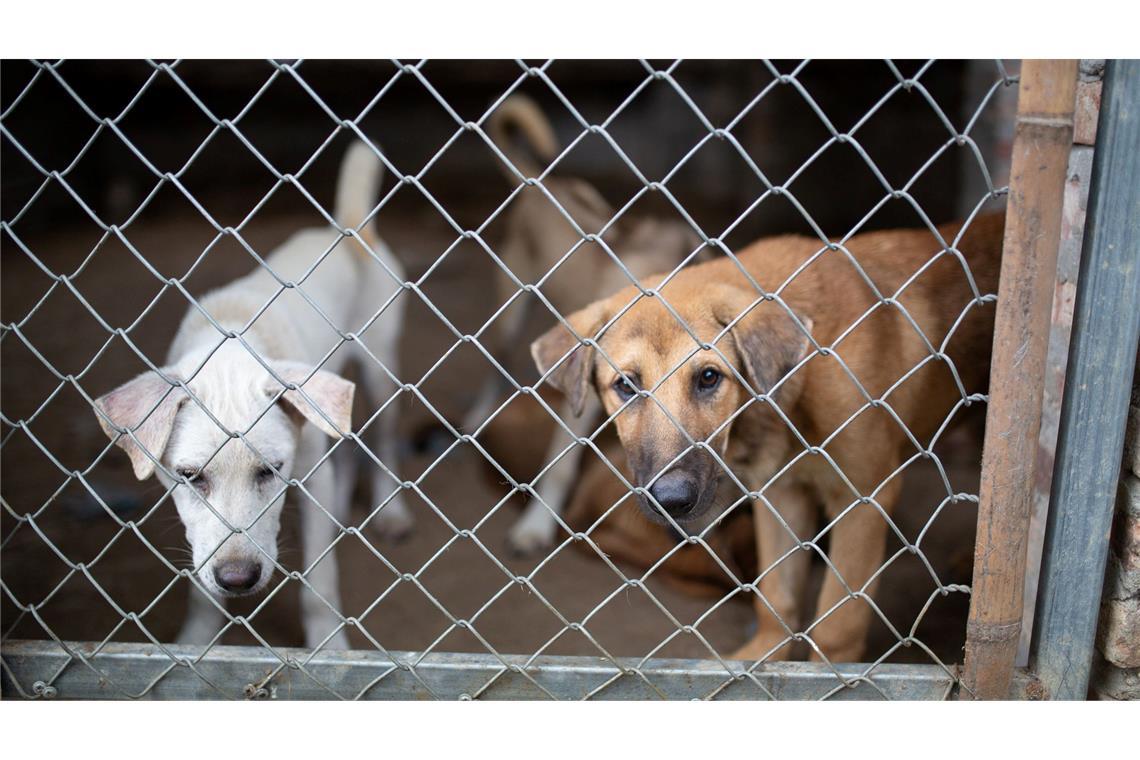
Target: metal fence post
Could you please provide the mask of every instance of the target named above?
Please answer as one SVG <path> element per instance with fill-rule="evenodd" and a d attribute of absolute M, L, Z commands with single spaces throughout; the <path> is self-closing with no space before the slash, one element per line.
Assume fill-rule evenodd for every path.
<path fill-rule="evenodd" d="M 1140 332 L 1140 61 L 1110 61 L 1107 71 L 1094 159 L 1086 238 L 1078 283 L 1067 381 L 1061 415 L 1054 484 L 1049 512 L 1035 626 L 1032 666 L 1052 699 L 1082 699 L 1086 698 L 1114 502 L 1120 471 L 1127 408 Z"/>

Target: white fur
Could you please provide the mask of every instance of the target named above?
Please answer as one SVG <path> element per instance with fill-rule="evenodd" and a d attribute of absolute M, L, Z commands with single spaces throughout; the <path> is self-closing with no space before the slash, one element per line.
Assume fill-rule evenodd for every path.
<path fill-rule="evenodd" d="M 329 322 L 342 332 L 358 332 L 399 287 L 385 267 L 402 280 L 402 267 L 368 225 L 360 232 L 379 262 L 355 240 L 341 239 L 334 228 L 309 228 L 293 235 L 250 274 L 199 299 L 199 305 L 225 330 L 240 334 L 245 343 L 222 333 L 193 305 L 174 338 L 163 373 L 174 381 L 184 381 L 196 400 L 149 372 L 99 399 L 100 421 L 113 438 L 121 428 L 133 432 L 117 440 L 128 453 L 140 480 L 153 472 L 169 488 L 186 531 L 198 579 L 215 596 L 231 595 L 215 580 L 215 572 L 226 563 L 255 563 L 261 570 L 258 583 L 244 593 L 258 593 L 269 584 L 277 557 L 278 532 L 288 478 L 302 479 L 303 488 L 293 489 L 301 505 L 304 576 L 312 589 L 301 592 L 307 646 L 317 646 L 338 628 L 341 607 L 334 551 L 321 558 L 348 517 L 350 489 L 336 487 L 331 456 L 319 465 L 333 439 L 350 431 L 353 385 L 338 376 L 349 359 L 358 360 L 361 380 L 375 409 L 394 389 L 364 347 L 395 374 L 398 338 L 402 325 L 402 298 L 396 301 L 354 342 L 347 343 L 325 360 L 339 339 Z M 338 225 L 360 226 L 376 198 L 382 166 L 369 147 L 354 143 L 343 161 L 336 204 Z M 218 606 L 195 590 L 179 642 L 206 643 L 218 634 L 223 619 Z M 390 468 L 395 469 L 394 415 L 387 411 L 373 429 L 375 454 Z M 399 495 L 377 516 L 382 524 L 408 525 L 410 517 Z M 380 504 L 396 487 L 396 482 L 379 471 L 374 479 L 373 501 Z M 330 647 L 348 647 L 347 636 L 342 628 L 327 642 Z M 188 470 L 203 473 L 188 486 L 177 473 Z M 246 325 L 272 297 L 277 297 L 247 330 Z M 301 387 L 286 392 L 273 376 Z M 269 269 L 283 281 L 299 284 L 283 291 Z M 336 242 L 335 248 L 309 273 L 315 262 Z M 244 438 L 231 437 L 220 425 Z M 266 464 L 277 469 L 267 476 Z"/>

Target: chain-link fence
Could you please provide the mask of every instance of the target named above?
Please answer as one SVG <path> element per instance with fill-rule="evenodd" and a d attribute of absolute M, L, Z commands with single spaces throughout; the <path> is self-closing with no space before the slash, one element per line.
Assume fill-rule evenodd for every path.
<path fill-rule="evenodd" d="M 1003 63 L 484 63 L 344 64 L 258 63 L 33 64 L 4 66 L 3 562 L 5 691 L 26 696 L 649 697 L 944 697 L 957 685 L 976 521 L 980 407 L 984 409 L 999 259 L 1014 76 Z"/>

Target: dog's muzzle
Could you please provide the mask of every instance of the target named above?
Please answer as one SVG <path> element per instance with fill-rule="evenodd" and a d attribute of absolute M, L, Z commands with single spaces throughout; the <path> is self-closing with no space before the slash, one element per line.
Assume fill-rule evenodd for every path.
<path fill-rule="evenodd" d="M 653 499 L 672 517 L 676 519 L 683 519 L 691 514 L 697 505 L 700 493 L 700 488 L 695 478 L 679 470 L 673 470 L 660 476 L 648 490 Z"/>
<path fill-rule="evenodd" d="M 219 587 L 228 594 L 241 595 L 249 592 L 256 587 L 261 579 L 262 569 L 260 563 L 255 561 L 226 561 L 215 567 L 213 572 L 215 581 Z"/>

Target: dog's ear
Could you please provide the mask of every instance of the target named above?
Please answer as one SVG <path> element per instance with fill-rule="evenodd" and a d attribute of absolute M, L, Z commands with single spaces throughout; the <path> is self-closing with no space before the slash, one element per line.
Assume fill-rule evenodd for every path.
<path fill-rule="evenodd" d="M 759 296 L 753 292 L 733 288 L 729 294 L 714 303 L 714 312 L 719 323 L 723 326 L 731 325 L 730 333 L 743 363 L 746 375 L 756 391 L 766 393 L 806 356 L 811 346 L 809 337 L 813 324 L 809 317 L 796 312 L 796 317 L 802 325 L 802 329 L 784 306 L 776 301 L 756 301 Z"/>
<path fill-rule="evenodd" d="M 134 473 L 139 480 L 144 480 L 153 474 L 156 460 L 160 459 L 167 445 L 177 413 L 188 397 L 181 389 L 170 384 L 156 372 L 148 371 L 96 400 L 96 413 L 100 426 L 111 439 L 128 454 Z M 171 369 L 165 368 L 161 371 L 169 377 L 173 377 Z M 134 437 L 124 431 L 132 431 Z"/>
<path fill-rule="evenodd" d="M 332 373 L 322 370 L 313 371 L 311 367 L 300 362 L 284 361 L 275 361 L 268 364 L 280 379 L 290 384 L 295 384 L 304 390 L 304 395 L 296 390 L 286 390 L 281 399 L 287 410 L 310 422 L 330 437 L 339 438 L 351 429 L 351 418 L 355 384 Z M 283 387 L 270 376 L 265 391 L 270 395 L 274 395 Z M 313 403 L 306 399 L 305 394 Z"/>
<path fill-rule="evenodd" d="M 566 320 L 573 332 L 560 322 L 531 344 L 531 353 L 540 374 L 545 375 L 554 368 L 548 378 L 549 383 L 564 393 L 570 401 L 574 416 L 580 415 L 584 407 L 586 395 L 590 390 L 591 372 L 595 350 L 581 343 L 575 333 L 583 339 L 593 338 L 609 317 L 610 312 L 608 300 L 596 302 L 569 316 Z"/>

